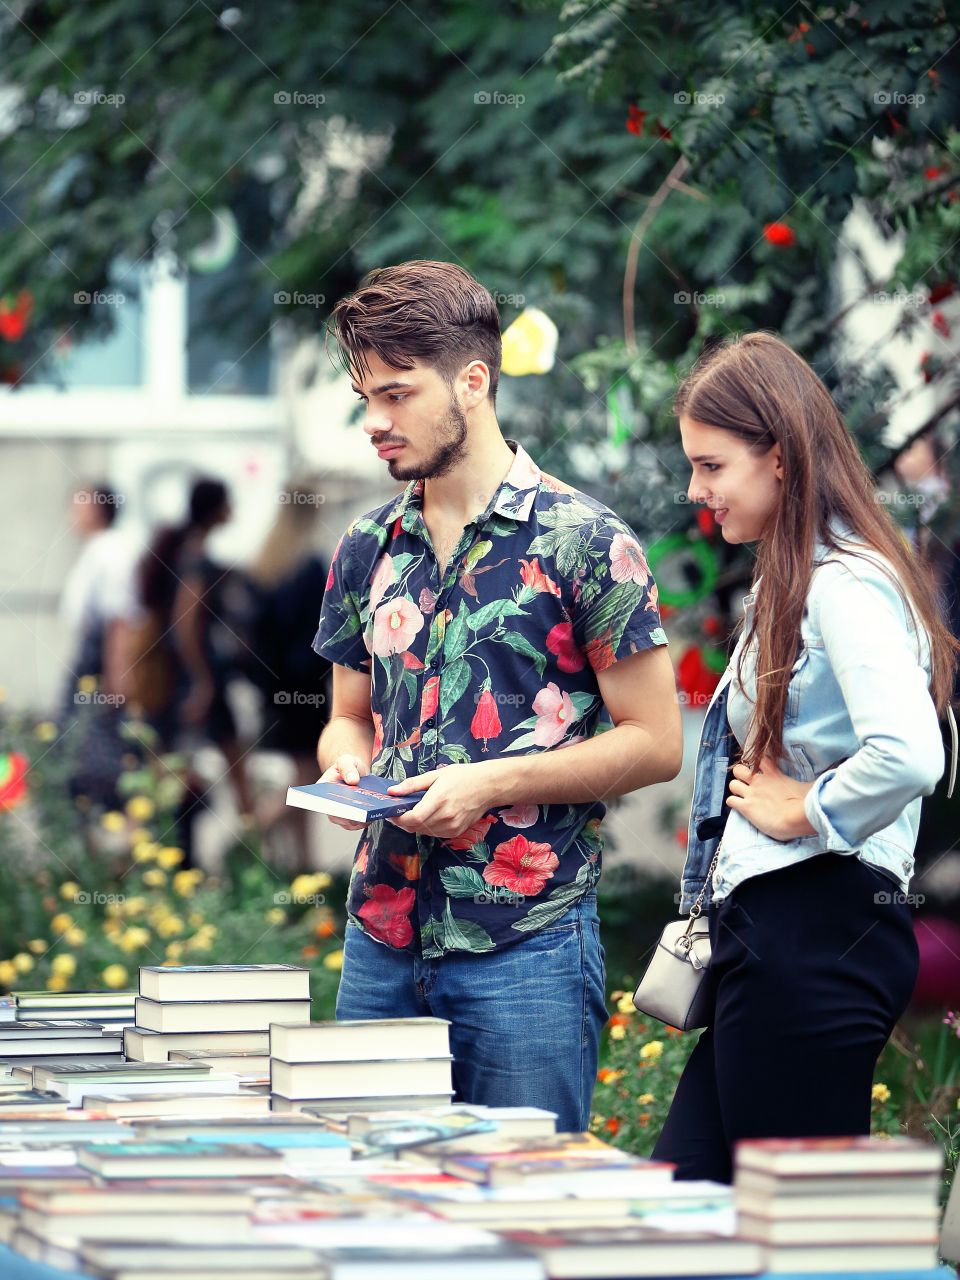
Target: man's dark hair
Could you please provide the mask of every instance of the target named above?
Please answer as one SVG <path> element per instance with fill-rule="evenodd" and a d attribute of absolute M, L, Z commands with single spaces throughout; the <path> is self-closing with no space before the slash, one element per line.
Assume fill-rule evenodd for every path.
<path fill-rule="evenodd" d="M 329 319 L 328 330 L 338 345 L 341 362 L 347 371 L 370 372 L 364 353 L 371 350 L 388 365 L 400 369 L 412 369 L 414 358 L 432 366 L 451 385 L 457 372 L 475 358 L 487 364 L 490 377 L 489 397 L 494 402 L 498 386 L 502 350 L 499 312 L 492 294 L 462 267 L 446 261 L 416 260 L 370 271 L 363 277 L 356 291 L 338 302 Z"/>

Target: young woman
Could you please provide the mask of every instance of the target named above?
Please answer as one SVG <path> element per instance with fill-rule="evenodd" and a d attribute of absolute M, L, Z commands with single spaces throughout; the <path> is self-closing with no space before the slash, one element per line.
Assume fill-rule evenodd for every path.
<path fill-rule="evenodd" d="M 693 467 L 689 498 L 713 509 L 728 543 L 758 543 L 753 591 L 744 598 L 744 626 L 706 717 L 700 742 L 680 912 L 690 911 L 703 889 L 713 950 L 709 978 L 715 1009 L 686 1066 L 653 1155 L 677 1163 L 677 1177 L 731 1180 L 733 1145 L 741 1138 L 851 1135 L 869 1133 L 872 1076 L 878 1055 L 911 997 L 919 960 L 907 897 L 921 804 L 945 771 L 938 715 L 949 709 L 959 644 L 943 623 L 933 581 L 874 494 L 873 480 L 825 387 L 805 361 L 774 336 L 755 332 L 708 351 L 681 386 L 675 406 L 685 453 Z"/>

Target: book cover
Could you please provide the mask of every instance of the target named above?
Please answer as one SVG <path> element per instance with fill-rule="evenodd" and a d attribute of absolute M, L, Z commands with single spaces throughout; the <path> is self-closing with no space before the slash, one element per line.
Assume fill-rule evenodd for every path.
<path fill-rule="evenodd" d="M 331 816 L 345 818 L 359 822 L 369 823 L 379 819 L 396 817 L 414 807 L 423 797 L 423 792 L 401 797 L 390 797 L 386 790 L 397 781 L 372 775 L 363 775 L 357 784 L 352 785 L 341 782 L 320 782 L 288 788 L 286 803 L 291 806 L 304 808 Z"/>

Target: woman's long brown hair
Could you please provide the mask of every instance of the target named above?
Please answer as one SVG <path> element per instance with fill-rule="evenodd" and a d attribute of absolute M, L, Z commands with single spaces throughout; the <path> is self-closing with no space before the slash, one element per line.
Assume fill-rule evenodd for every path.
<path fill-rule="evenodd" d="M 782 498 L 760 540 L 755 573 L 763 579 L 744 646 L 757 642 L 757 698 L 744 763 L 755 769 L 764 755 L 779 761 L 783 754 L 783 724 L 790 675 L 800 649 L 800 624 L 810 584 L 816 538 L 832 549 L 839 549 L 828 523 L 835 517 L 845 522 L 857 537 L 885 557 L 896 573 L 889 575 L 910 612 L 911 603 L 930 640 L 931 671 L 930 692 L 940 716 L 952 699 L 959 643 L 943 620 L 936 582 L 929 566 L 915 555 L 885 506 L 877 501 L 874 480 L 825 385 L 799 355 L 773 334 L 755 331 L 708 349 L 683 381 L 675 399 L 674 411 L 704 425 L 730 431 L 763 454 L 779 443 L 783 468 Z M 742 650 L 737 675 L 742 678 Z M 846 543 L 847 554 L 858 554 Z"/>

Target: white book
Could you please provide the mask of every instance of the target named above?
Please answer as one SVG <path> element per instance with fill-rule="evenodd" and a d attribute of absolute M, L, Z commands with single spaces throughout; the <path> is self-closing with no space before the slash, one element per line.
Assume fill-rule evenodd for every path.
<path fill-rule="evenodd" d="M 377 1060 L 389 1058 L 439 1058 L 449 1054 L 449 1021 L 440 1018 L 421 1017 L 389 1019 L 328 1021 L 291 1026 L 276 1021 L 270 1028 L 270 1056 L 290 1063 Z"/>
<path fill-rule="evenodd" d="M 244 1001 L 297 1000 L 310 998 L 310 971 L 306 967 L 286 964 L 247 965 L 140 966 L 139 995 L 158 1001 Z"/>
<path fill-rule="evenodd" d="M 406 1096 L 417 1089 L 436 1094 L 452 1089 L 452 1056 L 431 1059 L 391 1059 L 380 1062 L 362 1061 L 356 1062 L 288 1063 L 278 1059 L 271 1059 L 271 1091 L 287 1099 L 313 1099 L 353 1097 L 361 1099 L 368 1095 L 381 1097 Z"/>
<path fill-rule="evenodd" d="M 194 1002 L 162 1003 L 138 996 L 136 1004 L 136 1024 L 138 1028 L 162 1032 L 266 1031 L 272 1022 L 309 1023 L 311 1006 L 309 1000 Z"/>
<path fill-rule="evenodd" d="M 123 1033 L 123 1048 L 125 1057 L 132 1061 L 168 1062 L 170 1051 L 182 1049 L 207 1050 L 216 1053 L 222 1051 L 252 1051 L 269 1053 L 269 1034 L 267 1030 L 238 1032 L 157 1032 L 135 1027 L 127 1027 Z"/>

